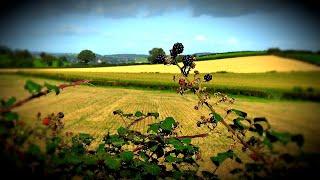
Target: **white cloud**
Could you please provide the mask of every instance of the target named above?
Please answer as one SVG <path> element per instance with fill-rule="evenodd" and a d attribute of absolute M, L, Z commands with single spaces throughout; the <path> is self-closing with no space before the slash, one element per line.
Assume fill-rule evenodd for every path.
<path fill-rule="evenodd" d="M 194 39 L 197 41 L 205 41 L 207 38 L 203 35 L 196 35 Z"/>
<path fill-rule="evenodd" d="M 238 45 L 238 40 L 236 38 L 232 37 L 231 36 L 228 40 L 227 38 L 227 43 L 230 45 Z"/>

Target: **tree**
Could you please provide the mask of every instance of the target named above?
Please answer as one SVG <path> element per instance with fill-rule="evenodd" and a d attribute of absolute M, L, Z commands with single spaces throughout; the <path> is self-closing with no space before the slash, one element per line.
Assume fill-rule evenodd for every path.
<path fill-rule="evenodd" d="M 80 63 L 84 63 L 86 64 L 91 61 L 94 61 L 96 57 L 96 56 L 92 51 L 88 50 L 82 50 L 78 55 L 77 57 Z"/>
<path fill-rule="evenodd" d="M 11 53 L 13 53 L 11 49 L 6 46 L 2 45 L 0 45 L 0 54 L 11 55 L 13 54 Z"/>
<path fill-rule="evenodd" d="M 272 48 L 269 48 L 267 51 L 267 53 L 272 54 L 278 54 L 282 51 L 278 48 L 276 47 Z"/>
<path fill-rule="evenodd" d="M 49 54 L 48 54 L 44 52 L 42 52 L 41 51 L 40 56 L 43 62 L 49 66 L 51 66 L 55 63 L 54 62 L 58 60 L 59 59 L 54 56 Z"/>
<path fill-rule="evenodd" d="M 163 49 L 161 48 L 153 48 L 153 49 L 149 51 L 149 57 L 147 58 L 149 63 L 153 64 L 157 64 L 158 62 L 156 61 L 156 57 L 160 55 L 166 55 Z"/>

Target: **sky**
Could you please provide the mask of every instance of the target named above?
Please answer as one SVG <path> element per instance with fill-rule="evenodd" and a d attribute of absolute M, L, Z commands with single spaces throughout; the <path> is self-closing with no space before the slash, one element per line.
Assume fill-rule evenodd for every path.
<path fill-rule="evenodd" d="M 0 45 L 4 45 L 14 49 L 27 49 L 33 51 L 41 51 L 59 53 L 78 53 L 84 49 L 89 49 L 98 54 L 118 54 L 122 53 L 137 54 L 148 54 L 148 51 L 155 47 L 163 48 L 167 53 L 174 43 L 179 42 L 183 43 L 185 47 L 184 54 L 190 54 L 198 52 L 222 52 L 252 50 L 263 50 L 273 47 L 278 47 L 282 49 L 302 49 L 316 51 L 320 50 L 319 19 L 318 13 L 319 5 L 315 1 L 275 0 L 179 0 L 175 1 L 169 0 L 158 1 L 148 0 L 109 0 L 105 1 L 99 0 L 58 0 L 54 1 L 44 0 L 35 0 L 17 1 L 13 0 L 1 3 L 0 34 Z"/>

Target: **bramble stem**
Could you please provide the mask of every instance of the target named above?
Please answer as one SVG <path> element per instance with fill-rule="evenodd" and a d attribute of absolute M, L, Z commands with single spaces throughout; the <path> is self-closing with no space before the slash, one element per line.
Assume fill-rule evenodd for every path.
<path fill-rule="evenodd" d="M 266 161 L 263 156 L 252 147 L 247 144 L 243 138 L 238 135 L 227 123 L 224 119 L 226 119 L 225 118 L 220 121 L 233 135 L 237 137 L 237 138 L 244 147 L 247 148 L 254 153 L 259 156 L 262 161 L 266 162 Z M 214 111 L 213 106 L 206 102 L 205 103 L 205 104 L 208 108 L 214 115 L 215 111 L 215 109 Z M 195 91 L 195 93 L 200 101 L 201 100 L 202 100 L 201 94 L 198 93 L 200 92 Z M 185 78 L 188 83 L 190 82 L 190 81 L 187 76 L 186 76 L 182 73 L 182 74 Z M 182 72 L 182 69 L 177 62 L 176 66 L 177 65 L 181 72 Z"/>
<path fill-rule="evenodd" d="M 8 112 L 15 108 L 19 107 L 32 100 L 48 94 L 52 91 L 49 90 L 43 90 L 36 94 L 34 94 L 24 99 L 17 102 L 11 106 L 7 108 L 0 109 L 0 113 L 3 113 Z M 91 82 L 88 80 L 80 80 L 78 81 L 72 82 L 69 84 L 62 84 L 57 87 L 62 90 L 63 89 L 69 87 L 83 84 Z"/>
<path fill-rule="evenodd" d="M 141 121 L 147 118 L 148 117 L 152 116 L 151 115 L 149 116 L 143 116 L 133 121 L 128 125 L 127 126 L 128 129 L 132 126 L 140 121 Z"/>

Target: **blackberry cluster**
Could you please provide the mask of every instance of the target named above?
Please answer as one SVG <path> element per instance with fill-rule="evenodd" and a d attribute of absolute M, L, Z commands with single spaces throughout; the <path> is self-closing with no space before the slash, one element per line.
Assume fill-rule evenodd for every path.
<path fill-rule="evenodd" d="M 193 61 L 193 57 L 189 55 L 185 55 L 187 56 L 183 56 L 182 60 L 185 67 L 186 66 L 192 66 Z"/>
<path fill-rule="evenodd" d="M 174 47 L 170 50 L 170 55 L 174 57 L 178 56 L 177 55 L 182 53 L 184 49 L 184 47 L 182 43 L 176 43 L 172 46 Z"/>
<path fill-rule="evenodd" d="M 207 74 L 204 76 L 204 80 L 207 82 L 211 80 L 212 80 L 212 75 L 211 74 Z"/>
<path fill-rule="evenodd" d="M 166 59 L 165 55 L 161 55 L 163 54 L 159 55 L 156 57 L 156 62 L 159 63 L 163 64 L 165 61 L 165 57 Z"/>

